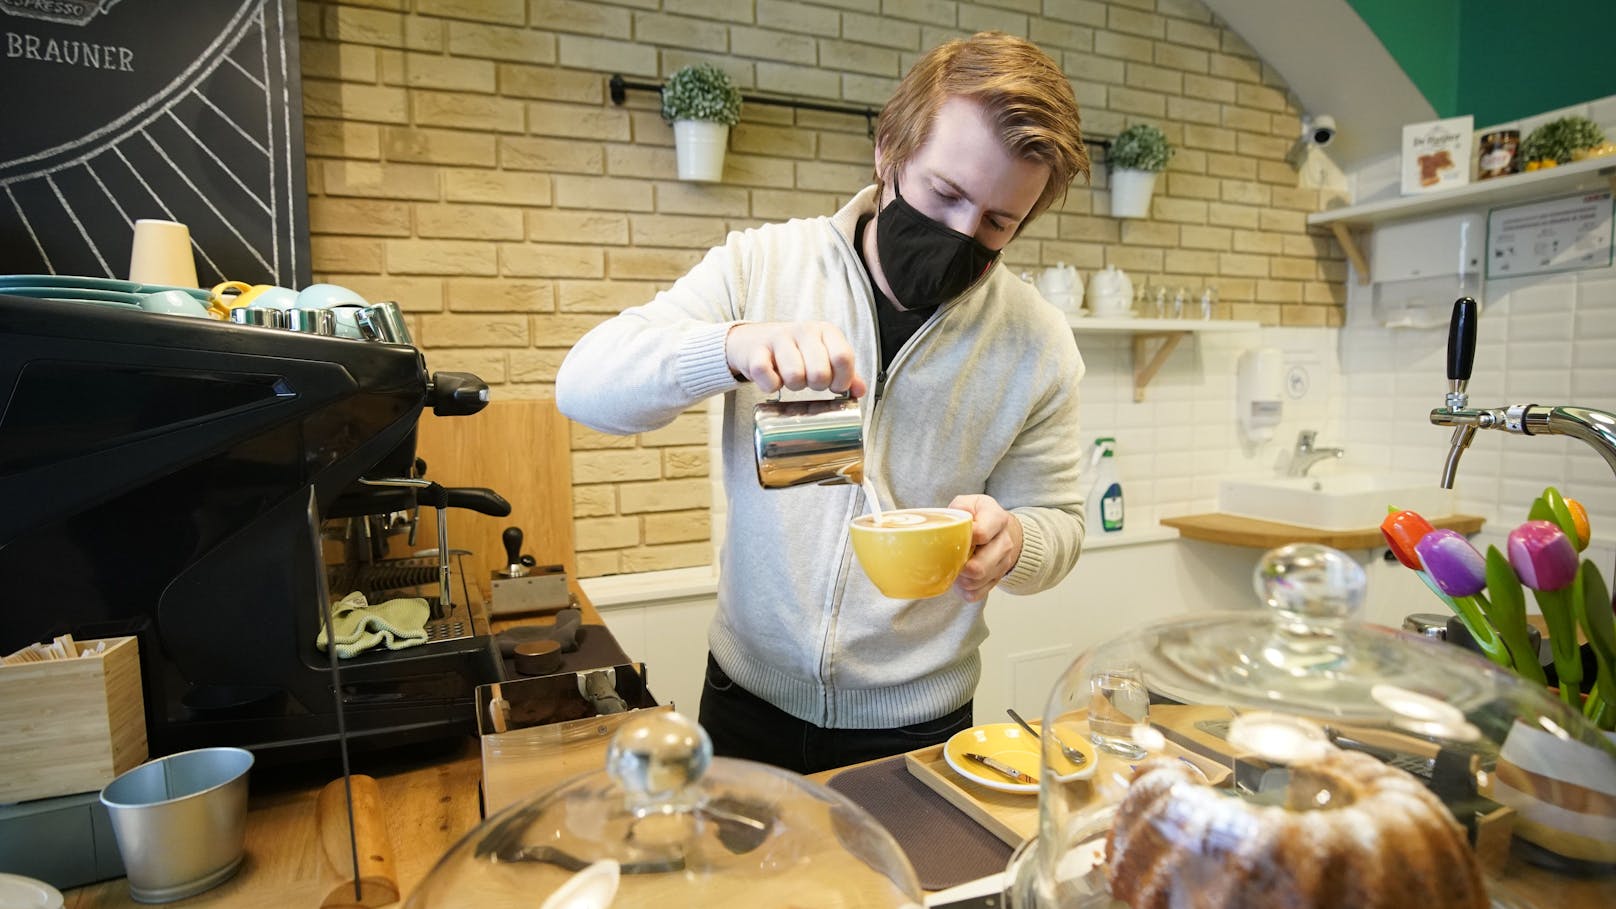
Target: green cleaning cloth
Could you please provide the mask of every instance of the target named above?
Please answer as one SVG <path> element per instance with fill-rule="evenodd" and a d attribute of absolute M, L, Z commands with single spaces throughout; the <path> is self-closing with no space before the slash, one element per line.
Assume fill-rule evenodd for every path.
<path fill-rule="evenodd" d="M 331 624 L 335 631 L 336 651 L 339 658 L 346 659 L 379 645 L 384 645 L 390 650 L 398 650 L 426 643 L 429 637 L 425 627 L 429 614 L 428 602 L 422 598 L 398 598 L 370 606 L 362 592 L 355 591 L 332 604 Z M 323 652 L 327 646 L 327 633 L 323 620 L 317 638 L 317 647 Z"/>

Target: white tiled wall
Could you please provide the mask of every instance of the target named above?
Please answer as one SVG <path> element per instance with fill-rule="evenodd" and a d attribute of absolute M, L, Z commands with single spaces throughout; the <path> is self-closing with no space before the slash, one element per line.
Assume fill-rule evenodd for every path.
<path fill-rule="evenodd" d="M 1080 332 L 1077 340 L 1089 370 L 1081 387 L 1084 438 L 1116 437 L 1118 466 L 1122 477 L 1128 524 L 1132 527 L 1154 526 L 1160 517 L 1215 511 L 1218 481 L 1229 476 L 1271 473 L 1292 447 L 1299 429 L 1316 429 L 1320 446 L 1341 444 L 1332 398 L 1337 375 L 1336 330 L 1316 328 L 1253 328 L 1248 331 L 1198 334 L 1180 344 L 1145 390 L 1145 401 L 1134 402 L 1132 336 Z M 1244 440 L 1236 420 L 1236 365 L 1241 352 L 1254 347 L 1276 347 L 1284 352 L 1287 369 L 1306 374 L 1306 391 L 1285 399 L 1283 421 L 1269 442 L 1253 445 Z"/>

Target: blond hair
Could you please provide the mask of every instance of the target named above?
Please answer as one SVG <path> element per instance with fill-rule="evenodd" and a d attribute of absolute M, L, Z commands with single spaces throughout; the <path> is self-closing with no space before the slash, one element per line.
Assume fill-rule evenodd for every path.
<path fill-rule="evenodd" d="M 980 102 L 996 125 L 1005 148 L 1023 159 L 1047 165 L 1051 171 L 1043 192 L 1022 222 L 1023 227 L 1064 195 L 1073 179 L 1081 173 L 1086 183 L 1090 176 L 1090 160 L 1081 134 L 1079 110 L 1070 82 L 1056 63 L 1044 52 L 1029 41 L 997 30 L 947 42 L 929 51 L 911 68 L 881 111 L 876 129 L 876 146 L 881 149 L 883 164 L 894 170 L 902 167 L 928 140 L 938 109 L 950 97 L 967 97 Z M 883 174 L 876 173 L 877 184 L 884 184 Z"/>

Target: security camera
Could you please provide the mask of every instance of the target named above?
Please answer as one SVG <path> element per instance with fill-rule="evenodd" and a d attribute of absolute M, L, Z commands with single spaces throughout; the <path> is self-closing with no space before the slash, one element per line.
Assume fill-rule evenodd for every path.
<path fill-rule="evenodd" d="M 1307 124 L 1306 136 L 1315 145 L 1321 147 L 1327 146 L 1334 140 L 1337 130 L 1336 123 L 1332 115 L 1319 115 L 1310 119 Z"/>

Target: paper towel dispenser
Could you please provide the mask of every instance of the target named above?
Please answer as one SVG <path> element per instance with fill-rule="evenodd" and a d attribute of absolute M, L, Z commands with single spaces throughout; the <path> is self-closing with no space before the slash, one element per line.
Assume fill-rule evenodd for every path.
<path fill-rule="evenodd" d="M 1433 327 L 1447 325 L 1453 300 L 1461 296 L 1480 297 L 1486 238 L 1486 221 L 1482 214 L 1469 213 L 1377 225 L 1372 234 L 1371 257 L 1374 284 L 1372 309 L 1377 322 L 1388 327 Z"/>

